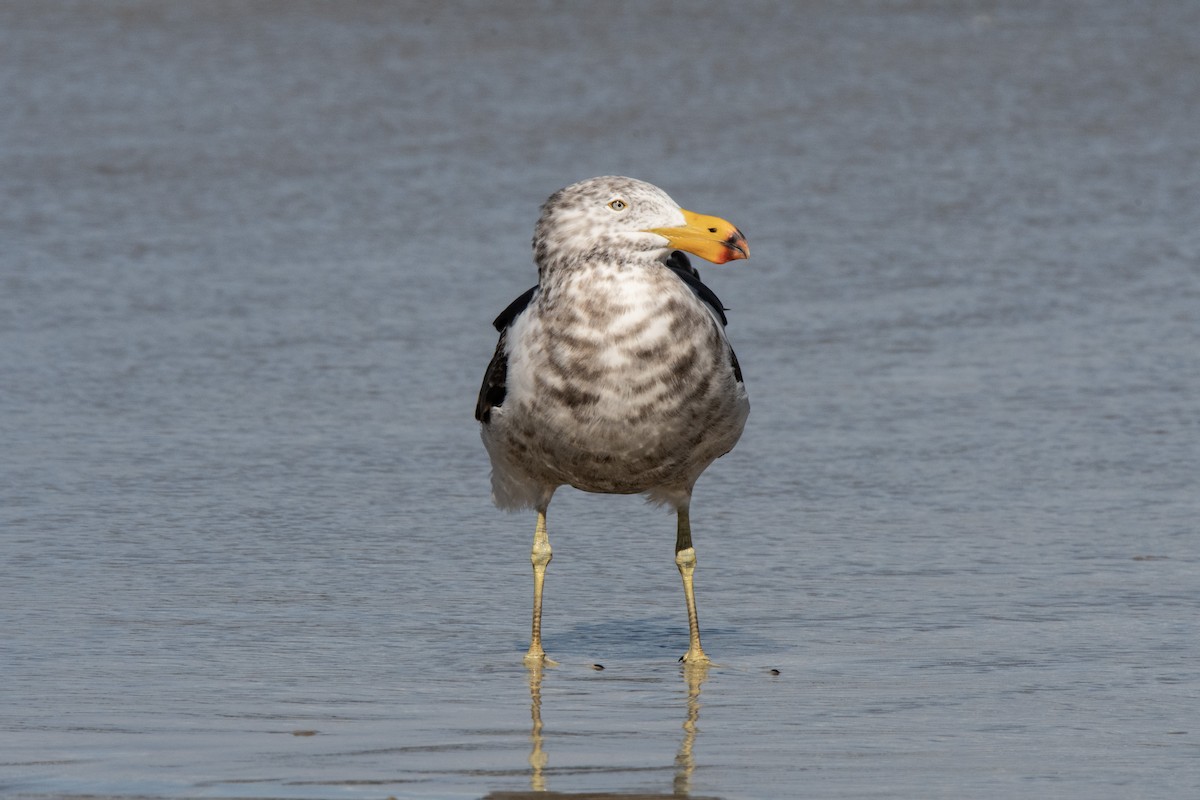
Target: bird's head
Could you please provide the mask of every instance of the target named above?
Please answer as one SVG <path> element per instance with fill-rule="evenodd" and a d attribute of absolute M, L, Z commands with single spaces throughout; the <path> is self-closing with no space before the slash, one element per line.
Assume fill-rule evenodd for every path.
<path fill-rule="evenodd" d="M 649 183 L 625 177 L 607 176 L 589 179 L 569 186 L 553 194 L 545 203 L 535 230 L 533 244 L 539 269 L 556 262 L 568 262 L 612 254 L 641 253 L 652 259 L 665 259 L 671 250 L 682 250 L 718 264 L 748 257 L 748 246 L 744 236 L 734 225 L 720 218 L 698 214 L 681 208 L 664 191 Z"/>

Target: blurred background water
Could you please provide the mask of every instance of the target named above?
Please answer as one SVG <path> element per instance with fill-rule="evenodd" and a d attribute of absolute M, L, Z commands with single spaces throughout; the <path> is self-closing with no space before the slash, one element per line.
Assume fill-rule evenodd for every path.
<path fill-rule="evenodd" d="M 1189 2 L 603 3 L 5 2 L 0 9 L 0 787 L 4 796 L 477 798 L 536 790 L 711 797 L 1186 797 L 1200 790 L 1200 586 L 1196 540 L 1200 507 L 1200 6 Z M 754 257 L 733 267 L 698 266 L 725 303 L 754 408 L 743 442 L 700 480 L 693 509 L 701 622 L 716 668 L 686 674 L 675 662 L 687 640 L 670 516 L 635 499 L 559 493 L 553 506 L 544 640 L 559 668 L 526 672 L 532 516 L 496 512 L 471 408 L 496 336 L 488 321 L 536 279 L 528 244 L 540 202 L 559 186 L 613 172 L 657 182 L 685 207 L 730 218 L 748 234 Z"/>

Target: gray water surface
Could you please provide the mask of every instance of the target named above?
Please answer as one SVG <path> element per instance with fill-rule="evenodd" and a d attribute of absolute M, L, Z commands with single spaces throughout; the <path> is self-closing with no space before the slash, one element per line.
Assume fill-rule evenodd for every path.
<path fill-rule="evenodd" d="M 0 796 L 16 797 L 502 798 L 534 791 L 723 798 L 944 797 L 1183 798 L 1200 792 L 1200 479 L 1200 5 L 1110 3 L 589 4 L 5 3 L 0 8 Z M 531 514 L 505 515 L 489 505 L 488 465 L 470 412 L 496 337 L 489 320 L 536 279 L 528 244 L 540 202 L 559 186 L 612 172 L 657 182 L 686 207 L 734 220 L 750 237 L 751 260 L 700 270 L 724 301 L 754 407 L 743 441 L 700 480 L 692 510 L 701 624 L 714 668 L 684 671 L 687 623 L 672 554 L 674 519 L 637 499 L 561 491 L 552 504 L 544 644 L 561 666 L 532 674 L 520 662 L 529 637 Z"/>

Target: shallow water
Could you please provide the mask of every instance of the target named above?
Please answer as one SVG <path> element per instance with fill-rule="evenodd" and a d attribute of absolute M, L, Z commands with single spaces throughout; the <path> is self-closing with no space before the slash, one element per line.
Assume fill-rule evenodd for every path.
<path fill-rule="evenodd" d="M 816 7 L 476 5 L 28 3 L 0 6 L 0 73 L 7 110 L 0 121 L 0 675 L 0 793 L 7 796 L 496 798 L 532 791 L 710 797 L 1185 797 L 1200 789 L 1199 559 L 1200 373 L 1200 7 L 1187 3 L 994 4 L 860 3 Z M 754 407 L 744 440 L 700 481 L 693 507 L 701 625 L 715 668 L 683 671 L 687 633 L 669 515 L 633 499 L 560 492 L 551 508 L 545 642 L 561 666 L 532 674 L 520 664 L 528 633 L 532 517 L 494 511 L 471 407 L 495 339 L 488 321 L 535 279 L 528 244 L 539 203 L 558 186 L 606 172 L 658 182 L 684 205 L 733 220 L 750 236 L 752 260 L 701 271 L 732 311 L 730 329 Z"/>

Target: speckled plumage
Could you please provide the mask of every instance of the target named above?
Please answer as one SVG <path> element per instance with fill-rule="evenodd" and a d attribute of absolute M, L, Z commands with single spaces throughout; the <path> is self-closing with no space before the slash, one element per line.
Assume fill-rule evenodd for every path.
<path fill-rule="evenodd" d="M 607 177 L 582 182 L 556 193 L 545 204 L 533 240 L 540 281 L 526 308 L 505 325 L 477 409 L 493 468 L 493 499 L 502 508 L 538 507 L 561 485 L 603 493 L 647 493 L 651 499 L 679 507 L 706 466 L 733 447 L 742 431 L 750 405 L 718 312 L 665 263 L 671 252 L 662 236 L 640 232 L 645 228 L 678 225 L 684 220 L 677 205 L 657 187 L 627 178 Z M 488 381 L 502 373 L 502 401 L 488 401 Z M 617 194 L 630 206 L 630 214 L 616 215 L 605 205 Z"/>

